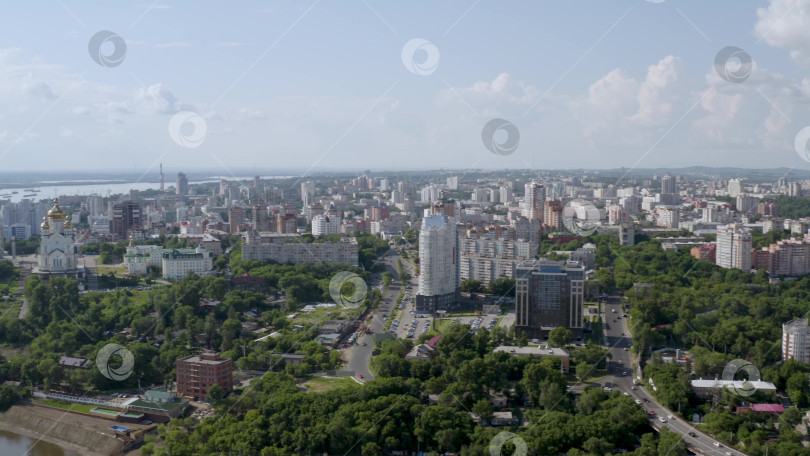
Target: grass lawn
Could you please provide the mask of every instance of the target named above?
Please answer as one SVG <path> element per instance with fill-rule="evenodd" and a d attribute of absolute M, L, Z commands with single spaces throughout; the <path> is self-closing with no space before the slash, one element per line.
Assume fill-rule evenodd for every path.
<path fill-rule="evenodd" d="M 22 304 L 21 301 L 15 300 L 9 300 L 0 302 L 0 320 L 15 320 L 18 318 L 20 309 Z"/>
<path fill-rule="evenodd" d="M 71 404 L 54 400 L 48 399 L 42 400 L 38 399 L 33 402 L 66 410 L 68 410 L 88 414 L 90 414 L 90 410 L 96 406 L 91 405 L 77 404 Z"/>
<path fill-rule="evenodd" d="M 452 324 L 451 319 L 435 319 L 433 326 L 433 330 L 440 334 L 446 331 Z"/>
<path fill-rule="evenodd" d="M 111 272 L 117 277 L 125 277 L 127 276 L 125 268 L 106 265 L 99 265 L 97 268 L 97 275 L 106 275 Z"/>
<path fill-rule="evenodd" d="M 359 386 L 356 382 L 349 377 L 335 377 L 331 378 L 319 377 L 313 377 L 302 385 L 308 389 L 308 392 L 323 392 L 334 388 L 350 386 L 349 387 Z"/>
<path fill-rule="evenodd" d="M 360 308 L 345 307 L 338 305 L 334 308 L 317 308 L 314 312 L 308 313 L 299 312 L 299 316 L 292 320 L 292 323 L 297 324 L 319 324 L 327 320 L 338 320 L 350 318 L 353 318 L 359 314 Z"/>

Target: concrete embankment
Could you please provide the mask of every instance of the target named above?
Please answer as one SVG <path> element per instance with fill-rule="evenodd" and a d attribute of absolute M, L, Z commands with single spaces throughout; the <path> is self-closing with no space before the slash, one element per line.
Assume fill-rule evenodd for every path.
<path fill-rule="evenodd" d="M 53 443 L 83 455 L 92 456 L 115 456 L 123 454 L 122 450 L 123 442 L 110 433 L 108 426 L 113 423 L 84 415 L 53 408 L 26 403 L 22 403 L 14 406 L 5 413 L 0 414 L 0 427 L 7 430 Z"/>

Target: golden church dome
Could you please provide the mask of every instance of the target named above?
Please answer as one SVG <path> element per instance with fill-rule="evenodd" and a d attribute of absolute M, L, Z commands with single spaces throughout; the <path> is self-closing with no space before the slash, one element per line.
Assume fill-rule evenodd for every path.
<path fill-rule="evenodd" d="M 66 215 L 63 210 L 59 207 L 58 202 L 58 198 L 53 200 L 54 205 L 48 212 L 48 218 L 51 220 L 57 220 L 61 221 L 66 219 Z"/>
<path fill-rule="evenodd" d="M 64 225 L 64 228 L 67 229 L 73 229 L 73 226 L 71 220 L 68 219 Z"/>
<path fill-rule="evenodd" d="M 50 230 L 50 226 L 46 217 L 43 217 L 43 221 L 41 224 L 41 229 L 44 230 Z"/>

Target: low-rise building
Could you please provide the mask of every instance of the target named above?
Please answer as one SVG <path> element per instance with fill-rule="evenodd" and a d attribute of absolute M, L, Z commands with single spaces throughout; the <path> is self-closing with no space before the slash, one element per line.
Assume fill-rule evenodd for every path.
<path fill-rule="evenodd" d="M 359 257 L 357 239 L 350 237 L 343 237 L 337 242 L 330 241 L 313 243 L 302 242 L 301 236 L 293 233 L 288 234 L 258 233 L 249 230 L 245 235 L 245 241 L 242 245 L 242 261 L 252 260 L 259 261 L 271 260 L 283 264 L 321 263 L 342 264 L 357 266 Z"/>
<path fill-rule="evenodd" d="M 438 353 L 437 349 L 427 344 L 420 344 L 413 347 L 410 351 L 405 357 L 406 360 L 426 361 L 435 357 Z"/>
<path fill-rule="evenodd" d="M 761 381 L 725 380 L 697 379 L 691 381 L 691 386 L 697 397 L 706 398 L 716 395 L 720 395 L 724 388 L 736 389 L 742 391 L 747 391 L 753 389 L 760 391 L 765 391 L 776 392 L 776 387 L 772 383 Z"/>
<path fill-rule="evenodd" d="M 213 266 L 213 253 L 207 250 L 204 246 L 200 245 L 195 249 L 178 249 L 164 250 L 162 254 L 162 277 L 165 279 L 173 279 L 177 280 L 181 279 L 191 272 L 199 276 L 211 275 L 214 273 Z"/>
<path fill-rule="evenodd" d="M 196 400 L 206 400 L 208 391 L 211 385 L 217 384 L 227 393 L 233 390 L 233 365 L 231 359 L 221 359 L 219 354 L 211 351 L 206 351 L 200 354 L 190 356 L 177 360 L 177 391 L 178 395 Z"/>
<path fill-rule="evenodd" d="M 506 352 L 513 356 L 532 356 L 537 358 L 550 357 L 555 357 L 561 360 L 564 373 L 569 373 L 569 363 L 570 355 L 567 350 L 560 348 L 525 347 L 513 346 L 499 346 L 494 349 L 494 352 Z"/>

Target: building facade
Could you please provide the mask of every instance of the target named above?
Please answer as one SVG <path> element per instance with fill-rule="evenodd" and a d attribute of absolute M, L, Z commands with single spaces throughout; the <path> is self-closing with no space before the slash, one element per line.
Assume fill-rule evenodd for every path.
<path fill-rule="evenodd" d="M 457 301 L 459 285 L 459 264 L 458 237 L 454 218 L 439 214 L 435 214 L 423 219 L 419 237 L 420 271 L 418 281 L 418 291 L 416 297 L 416 310 L 422 312 L 432 312 L 453 307 Z"/>
<path fill-rule="evenodd" d="M 801 319 L 793 320 L 782 325 L 782 360 L 785 361 L 792 359 L 804 363 L 810 363 L 810 347 L 807 342 L 810 342 L 810 326 L 808 326 L 808 319 Z"/>
<path fill-rule="evenodd" d="M 716 264 L 724 268 L 736 268 L 748 273 L 752 266 L 752 239 L 750 231 L 741 224 L 730 224 L 718 227 L 717 234 Z"/>
<path fill-rule="evenodd" d="M 47 213 L 41 225 L 41 234 L 38 264 L 33 273 L 46 280 L 52 277 L 65 277 L 83 280 L 85 276 L 84 267 L 78 264 L 78 247 L 74 239 L 75 233 L 71 222 L 67 220 L 65 212 L 59 206 L 58 200 L 54 199 L 52 207 Z"/>
<path fill-rule="evenodd" d="M 161 257 L 162 277 L 165 279 L 170 279 L 177 280 L 181 279 L 191 272 L 199 276 L 204 276 L 213 274 L 213 253 L 207 250 L 204 246 L 200 245 L 195 249 L 167 249 L 162 251 Z"/>
<path fill-rule="evenodd" d="M 301 235 L 294 234 L 256 233 L 250 229 L 245 235 L 245 241 L 242 245 L 242 261 L 252 260 L 259 261 L 271 260 L 282 264 L 323 263 L 345 264 L 353 266 L 358 266 L 359 257 L 357 239 L 350 237 L 343 237 L 337 242 L 328 242 L 309 243 L 301 242 Z"/>
<path fill-rule="evenodd" d="M 195 400 L 202 401 L 207 399 L 208 390 L 212 384 L 217 384 L 224 389 L 226 394 L 233 390 L 233 370 L 232 359 L 221 359 L 218 353 L 207 351 L 197 355 L 193 355 L 177 360 L 177 395 Z"/>
<path fill-rule="evenodd" d="M 534 338 L 546 336 L 550 330 L 559 327 L 565 327 L 575 333 L 581 334 L 583 326 L 585 269 L 579 262 L 573 262 L 540 260 L 535 262 L 526 262 L 516 268 L 516 320 L 515 327 L 518 332 Z"/>

